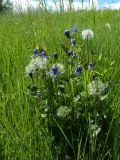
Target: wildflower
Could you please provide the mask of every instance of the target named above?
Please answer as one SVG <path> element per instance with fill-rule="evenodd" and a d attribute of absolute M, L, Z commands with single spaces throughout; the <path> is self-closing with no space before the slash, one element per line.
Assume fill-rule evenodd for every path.
<path fill-rule="evenodd" d="M 53 65 L 52 68 L 52 70 L 46 74 L 53 76 L 51 77 L 55 78 L 57 75 L 58 74 L 63 74 L 63 72 L 59 71 L 56 65 Z"/>
<path fill-rule="evenodd" d="M 30 63 L 25 69 L 26 73 L 31 77 L 32 77 L 34 72 L 39 69 L 44 69 L 45 68 L 47 64 L 47 60 L 43 58 L 39 57 L 35 57 L 37 58 L 33 58 L 30 62 Z"/>
<path fill-rule="evenodd" d="M 82 69 L 82 66 L 80 65 L 78 65 L 76 71 L 75 69 L 74 74 L 77 76 L 80 72 L 81 74 Z"/>
<path fill-rule="evenodd" d="M 58 53 L 54 53 L 54 58 L 57 59 L 58 59 Z"/>
<path fill-rule="evenodd" d="M 35 69 L 44 69 L 46 67 L 47 61 L 45 58 L 38 57 L 33 59 L 32 59 L 30 63 L 35 66 Z"/>
<path fill-rule="evenodd" d="M 57 116 L 63 118 L 69 115 L 71 111 L 71 109 L 66 106 L 62 106 L 58 108 L 57 112 Z"/>
<path fill-rule="evenodd" d="M 91 95 L 99 95 L 103 93 L 107 93 L 107 86 L 104 84 L 103 84 L 101 80 L 93 80 L 93 81 L 89 83 L 87 87 L 88 87 L 88 93 Z"/>
<path fill-rule="evenodd" d="M 80 32 L 76 26 L 74 26 L 69 30 L 73 32 L 78 32 L 79 33 Z"/>
<path fill-rule="evenodd" d="M 70 39 L 70 31 L 69 30 L 65 30 L 64 33 L 65 36 L 69 39 Z"/>
<path fill-rule="evenodd" d="M 64 67 L 63 64 L 59 63 L 56 63 L 56 65 L 58 69 L 59 70 L 63 72 L 64 71 Z"/>
<path fill-rule="evenodd" d="M 94 65 L 95 64 L 91 63 L 88 65 L 88 69 L 92 69 L 93 70 L 94 69 Z"/>
<path fill-rule="evenodd" d="M 25 69 L 26 73 L 31 77 L 32 77 L 34 72 L 35 72 L 36 68 L 34 64 L 30 63 Z"/>
<path fill-rule="evenodd" d="M 38 56 L 39 54 L 39 53 L 37 49 L 33 49 L 35 50 L 33 51 L 34 55 Z"/>
<path fill-rule="evenodd" d="M 70 41 L 73 47 L 76 43 L 76 40 L 75 39 L 71 39 Z"/>
<path fill-rule="evenodd" d="M 45 51 L 44 50 L 41 54 L 43 58 L 48 59 L 49 59 L 49 57 Z"/>
<path fill-rule="evenodd" d="M 87 30 L 82 31 L 82 37 L 84 41 L 86 39 L 91 40 L 94 36 L 94 34 L 92 30 L 89 29 Z"/>
<path fill-rule="evenodd" d="M 108 23 L 106 23 L 105 26 L 105 28 L 109 28 L 107 29 L 111 30 L 111 25 Z"/>
<path fill-rule="evenodd" d="M 102 85 L 100 89 L 101 93 L 106 94 L 108 91 L 108 89 L 106 85 L 103 85 L 103 87 Z"/>
<path fill-rule="evenodd" d="M 73 51 L 72 56 L 74 58 L 76 58 L 78 56 L 76 52 Z"/>
<path fill-rule="evenodd" d="M 32 78 L 33 77 L 33 73 L 31 72 L 29 72 L 29 77 Z"/>

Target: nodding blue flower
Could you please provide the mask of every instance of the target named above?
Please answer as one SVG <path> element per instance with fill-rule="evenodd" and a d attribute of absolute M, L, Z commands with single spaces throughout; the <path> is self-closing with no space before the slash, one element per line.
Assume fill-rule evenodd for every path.
<path fill-rule="evenodd" d="M 54 79 L 57 75 L 58 74 L 63 74 L 63 72 L 59 71 L 57 67 L 55 66 L 57 65 L 53 65 L 52 70 L 46 74 L 49 75 L 51 75 Z"/>
<path fill-rule="evenodd" d="M 87 66 L 87 69 L 91 70 L 89 69 L 94 70 L 94 65 L 95 64 L 91 63 Z"/>
<path fill-rule="evenodd" d="M 43 58 L 49 59 L 49 57 L 45 51 L 44 50 L 41 54 Z"/>
<path fill-rule="evenodd" d="M 35 54 L 33 55 L 39 56 L 39 53 L 37 49 L 34 49 L 33 53 Z"/>
<path fill-rule="evenodd" d="M 76 43 L 76 40 L 75 39 L 71 39 L 70 41 L 73 47 Z"/>
<path fill-rule="evenodd" d="M 54 58 L 57 59 L 58 59 L 58 53 L 54 53 Z"/>
<path fill-rule="evenodd" d="M 94 65 L 95 64 L 91 63 L 89 65 L 91 69 L 94 69 Z"/>
<path fill-rule="evenodd" d="M 80 65 L 78 65 L 76 71 L 75 69 L 74 73 L 77 77 L 78 74 L 82 72 L 82 66 Z"/>
<path fill-rule="evenodd" d="M 55 65 L 52 67 L 52 71 L 55 76 L 58 72 L 58 69 Z"/>
<path fill-rule="evenodd" d="M 66 54 L 69 58 L 71 56 L 73 52 L 71 51 L 67 51 Z"/>
<path fill-rule="evenodd" d="M 77 27 L 78 26 L 74 26 L 69 30 L 73 32 L 78 32 L 79 33 L 80 32 Z"/>
<path fill-rule="evenodd" d="M 104 94 L 108 92 L 108 89 L 106 85 L 101 86 L 101 90 L 100 88 L 101 93 L 103 93 Z"/>
<path fill-rule="evenodd" d="M 69 30 L 65 30 L 64 33 L 65 36 L 69 39 L 70 39 L 70 31 Z"/>
<path fill-rule="evenodd" d="M 31 78 L 33 78 L 33 73 L 31 71 L 29 74 L 30 79 Z"/>
<path fill-rule="evenodd" d="M 76 58 L 78 56 L 76 52 L 73 51 L 72 56 L 74 58 Z"/>

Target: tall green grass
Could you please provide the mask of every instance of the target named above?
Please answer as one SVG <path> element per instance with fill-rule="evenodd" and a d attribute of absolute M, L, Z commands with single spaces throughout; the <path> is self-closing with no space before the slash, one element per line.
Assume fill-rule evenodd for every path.
<path fill-rule="evenodd" d="M 113 115 L 112 119 L 109 119 L 110 129 L 114 127 L 114 132 L 112 133 L 108 131 L 108 135 L 106 135 L 106 140 L 104 144 L 103 149 L 106 147 L 106 143 L 111 143 L 112 147 L 106 154 L 106 155 L 101 152 L 98 157 L 98 160 L 103 160 L 107 159 L 116 160 L 120 160 L 120 107 L 120 66 L 120 35 L 119 37 L 120 29 L 120 16 L 119 11 L 111 11 L 107 10 L 105 11 L 95 11 L 95 14 L 91 11 L 82 11 L 74 12 L 72 11 L 64 13 L 58 13 L 40 12 L 42 13 L 35 12 L 12 14 L 4 15 L 0 15 L 0 159 L 15 160 L 57 160 L 62 149 L 62 145 L 58 147 L 51 145 L 52 139 L 51 133 L 48 132 L 47 123 L 46 121 L 44 127 L 40 118 L 39 105 L 40 107 L 40 101 L 31 97 L 26 94 L 26 88 L 27 84 L 25 73 L 25 68 L 28 63 L 33 50 L 36 46 L 37 43 L 41 43 L 49 52 L 51 54 L 55 52 L 61 53 L 61 48 L 60 44 L 64 37 L 64 30 L 73 26 L 76 24 L 81 31 L 85 29 L 93 29 L 95 36 L 93 40 L 94 50 L 94 57 L 96 58 L 102 53 L 102 63 L 97 63 L 96 66 L 99 71 L 101 71 L 109 66 L 107 62 L 111 62 L 115 61 L 113 68 L 110 72 L 106 72 L 107 81 L 113 81 L 110 91 L 110 98 L 112 102 L 109 107 L 113 109 Z M 82 136 L 81 134 L 78 143 L 78 149 L 77 160 L 88 159 L 87 155 L 84 151 L 84 145 L 82 142 Z M 111 31 L 105 28 L 106 23 L 111 24 Z M 101 144 L 92 143 L 98 147 Z M 57 129 L 60 129 L 59 125 Z M 91 154 L 91 160 L 93 159 Z M 112 138 L 113 142 L 110 141 Z"/>

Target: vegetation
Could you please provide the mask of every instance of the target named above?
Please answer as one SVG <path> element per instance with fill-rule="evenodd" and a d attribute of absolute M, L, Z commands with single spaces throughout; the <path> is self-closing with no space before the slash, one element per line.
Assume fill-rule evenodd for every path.
<path fill-rule="evenodd" d="M 120 160 L 120 108 L 119 110 L 120 102 L 119 98 L 120 92 L 120 74 L 119 70 L 120 52 L 119 36 L 120 28 L 120 15 L 118 11 L 107 11 L 81 11 L 75 12 L 71 11 L 64 13 L 34 12 L 3 15 L 0 16 L 0 70 L 0 158 L 3 159 L 46 160 L 61 160 L 65 159 L 82 160 Z M 100 95 L 102 100 L 99 100 L 99 96 L 92 97 L 85 93 L 82 92 L 83 86 L 87 88 L 86 84 L 92 81 L 87 74 L 88 70 L 86 69 L 91 61 L 94 65 L 95 69 L 95 76 L 107 85 L 107 91 L 104 95 Z M 31 60 L 31 56 L 35 51 L 36 48 L 40 55 L 43 50 L 51 57 L 44 72 L 40 70 L 31 76 L 26 75 L 25 70 Z M 53 64 L 62 63 L 64 66 L 64 70 L 65 74 L 56 76 L 54 80 L 51 74 L 46 74 L 50 72 Z M 69 39 L 64 35 L 64 31 L 69 29 L 76 25 L 80 32 L 81 33 L 70 33 L 76 41 L 76 45 L 72 47 L 70 44 Z M 82 39 L 82 35 L 81 32 L 86 29 L 90 29 L 93 31 L 94 35 L 93 39 L 88 42 L 89 47 L 87 49 L 87 41 Z M 73 112 L 69 113 L 65 111 L 62 117 L 56 116 L 59 107 L 68 108 Z M 73 57 L 67 58 L 66 51 L 74 49 L 78 55 L 77 59 L 72 59 Z M 74 73 L 79 62 L 82 67 L 82 72 L 77 77 Z M 56 51 L 58 54 L 58 60 L 53 58 Z M 49 112 L 45 113 L 46 106 L 50 108 Z M 46 76 L 42 79 L 41 74 Z M 71 78 L 72 82 L 68 83 Z M 39 94 L 35 93 L 39 90 Z"/>
<path fill-rule="evenodd" d="M 12 10 L 12 5 L 9 0 L 8 0 L 4 2 L 2 1 L 4 0 L 0 0 L 0 13 L 6 13 L 4 12 Z"/>

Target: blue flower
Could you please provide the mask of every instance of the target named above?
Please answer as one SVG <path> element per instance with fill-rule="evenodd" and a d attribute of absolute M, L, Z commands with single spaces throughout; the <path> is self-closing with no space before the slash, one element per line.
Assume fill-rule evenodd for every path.
<path fill-rule="evenodd" d="M 65 36 L 69 39 L 70 39 L 70 31 L 69 30 L 65 30 L 64 33 Z"/>
<path fill-rule="evenodd" d="M 57 59 L 58 59 L 58 53 L 54 53 L 54 58 Z"/>
<path fill-rule="evenodd" d="M 76 26 L 74 26 L 69 30 L 73 32 L 78 32 L 79 33 L 80 32 Z"/>
<path fill-rule="evenodd" d="M 30 79 L 31 78 L 33 78 L 33 73 L 31 71 L 29 74 Z"/>
<path fill-rule="evenodd" d="M 35 50 L 33 52 L 35 56 L 39 56 L 39 53 L 37 49 L 33 49 Z"/>
<path fill-rule="evenodd" d="M 44 50 L 41 54 L 42 57 L 46 59 L 49 59 L 49 57 L 45 51 Z"/>
<path fill-rule="evenodd" d="M 94 70 L 94 64 L 92 63 L 90 63 L 88 67 L 88 69 L 90 69 Z"/>
<path fill-rule="evenodd" d="M 74 58 L 76 58 L 78 56 L 76 52 L 73 51 L 72 56 Z"/>
<path fill-rule="evenodd" d="M 82 66 L 80 65 L 78 65 L 76 71 L 75 69 L 74 73 L 77 77 L 78 74 L 82 72 Z"/>
<path fill-rule="evenodd" d="M 103 85 L 100 90 L 102 94 L 103 93 L 104 94 L 108 92 L 108 89 L 106 85 Z"/>
<path fill-rule="evenodd" d="M 76 40 L 75 39 L 71 39 L 70 41 L 73 47 L 76 43 Z"/>
<path fill-rule="evenodd" d="M 52 70 L 46 74 L 49 75 L 51 75 L 54 79 L 57 75 L 58 74 L 63 74 L 63 72 L 59 71 L 57 67 L 55 66 L 57 65 L 53 65 Z"/>

